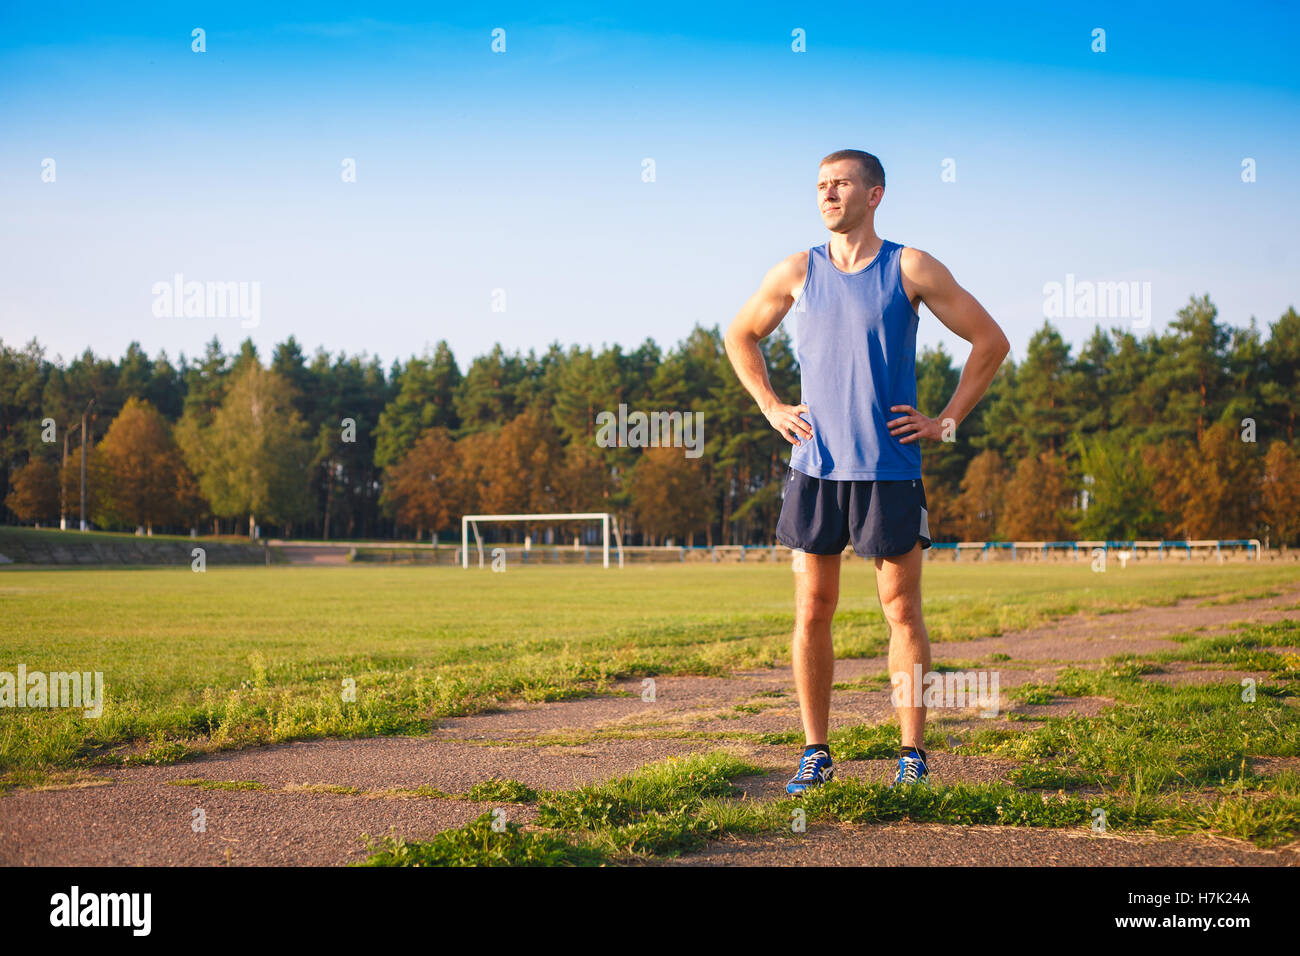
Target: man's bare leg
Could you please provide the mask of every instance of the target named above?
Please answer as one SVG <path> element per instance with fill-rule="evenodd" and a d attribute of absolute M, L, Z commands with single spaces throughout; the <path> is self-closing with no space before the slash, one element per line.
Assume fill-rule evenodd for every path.
<path fill-rule="evenodd" d="M 924 706 L 912 706 L 915 668 L 919 662 L 922 678 L 930 672 L 931 658 L 928 636 L 922 617 L 921 593 L 922 547 L 918 541 L 912 551 L 897 557 L 875 559 L 878 594 L 883 612 L 890 629 L 888 665 L 892 681 L 895 675 L 903 675 L 901 682 L 894 682 L 894 692 L 901 695 L 902 705 L 896 707 L 901 729 L 901 745 L 922 749 L 926 711 Z M 918 696 L 924 691 L 922 686 L 915 689 Z"/>
<path fill-rule="evenodd" d="M 836 555 L 796 554 L 795 559 L 796 620 L 793 638 L 792 661 L 802 720 L 807 744 L 827 744 L 830 702 L 834 665 L 831 624 L 837 604 L 842 556 Z"/>

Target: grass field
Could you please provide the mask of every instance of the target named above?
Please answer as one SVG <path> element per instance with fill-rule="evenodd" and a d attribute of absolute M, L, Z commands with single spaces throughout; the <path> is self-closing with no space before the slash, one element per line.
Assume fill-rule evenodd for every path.
<path fill-rule="evenodd" d="M 66 711 L 0 711 L 0 771 L 10 784 L 96 762 L 175 759 L 193 751 L 298 738 L 423 733 L 439 717 L 480 712 L 508 699 L 555 700 L 603 691 L 613 679 L 662 674 L 717 674 L 787 661 L 792 586 L 788 566 L 665 566 L 610 570 L 564 567 L 517 569 L 501 574 L 475 570 L 390 567 L 136 570 L 9 571 L 0 575 L 0 669 L 103 671 L 109 700 L 99 720 Z M 1076 612 L 1101 613 L 1195 597 L 1227 602 L 1297 584 L 1296 565 L 1140 566 L 1097 574 L 1082 561 L 1077 565 L 933 565 L 926 568 L 926 614 L 933 641 L 951 642 L 1038 625 Z M 886 645 L 870 567 L 855 561 L 845 567 L 836 639 L 839 657 L 874 655 Z M 345 678 L 356 682 L 356 704 L 340 699 Z"/>
<path fill-rule="evenodd" d="M 554 701 L 610 692 L 615 680 L 658 675 L 718 675 L 788 663 L 792 584 L 788 565 L 671 565 L 610 569 L 560 566 L 491 571 L 384 566 L 136 570 L 9 570 L 0 574 L 0 671 L 102 671 L 108 694 L 102 718 L 87 719 L 77 710 L 0 710 L 0 790 L 88 782 L 111 766 L 171 763 L 202 752 L 296 739 L 428 733 L 439 718 L 483 712 L 509 700 Z M 663 859 L 725 834 L 779 834 L 797 811 L 811 820 L 858 824 L 898 820 L 1059 828 L 1088 826 L 1101 806 L 1111 829 L 1228 835 L 1268 848 L 1300 839 L 1300 777 L 1293 768 L 1263 776 L 1252 771 L 1252 759 L 1300 757 L 1300 621 L 1284 620 L 1216 635 L 1197 633 L 1194 623 L 1166 650 L 1057 667 L 1053 682 L 1015 686 L 1004 693 L 1021 703 L 1098 697 L 1112 703 L 1092 716 L 1071 712 L 948 737 L 949 718 L 937 713 L 926 731 L 930 750 L 1015 762 L 1002 784 L 952 783 L 905 794 L 861 780 L 840 780 L 802 797 L 741 801 L 731 781 L 759 771 L 734 744 L 798 746 L 797 723 L 784 732 L 719 734 L 708 752 L 645 766 L 634 774 L 568 791 L 540 791 L 508 779 L 486 780 L 463 794 L 415 791 L 379 793 L 320 784 L 319 792 L 449 800 L 494 800 L 533 807 L 536 823 L 495 828 L 489 815 L 420 843 L 395 835 L 372 845 L 371 864 L 585 864 Z M 926 606 L 937 664 L 968 667 L 961 642 L 1036 627 L 1076 614 L 1101 615 L 1192 599 L 1205 610 L 1298 591 L 1300 568 L 1293 564 L 1143 565 L 1099 574 L 1080 564 L 934 564 L 926 567 Z M 888 643 L 869 565 L 846 564 L 836 632 L 837 657 L 875 657 Z M 837 761 L 887 759 L 899 745 L 895 721 L 838 728 L 830 739 Z M 1160 684 L 1143 677 L 1188 662 L 1230 675 L 1210 683 Z M 175 782 L 200 789 L 269 792 L 255 781 L 209 781 L 196 774 Z M 1256 701 L 1243 706 L 1235 672 L 1265 674 Z M 578 731 L 536 740 L 563 747 L 597 740 Z M 758 714 L 766 704 L 755 698 L 735 710 Z M 884 673 L 860 679 L 861 685 L 886 686 Z M 342 699 L 348 680 L 355 681 L 355 702 Z"/>

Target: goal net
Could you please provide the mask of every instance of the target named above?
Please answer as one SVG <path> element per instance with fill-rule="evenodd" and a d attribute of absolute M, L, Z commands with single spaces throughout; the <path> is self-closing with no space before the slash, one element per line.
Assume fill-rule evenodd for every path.
<path fill-rule="evenodd" d="M 479 523 L 498 522 L 553 522 L 600 521 L 602 526 L 602 545 L 603 567 L 610 568 L 610 541 L 612 528 L 616 549 L 618 566 L 623 568 L 624 556 L 618 524 L 611 513 L 552 513 L 554 514 L 465 515 L 462 519 L 462 540 L 461 559 L 463 568 L 469 568 L 469 536 L 472 530 L 477 548 L 479 568 L 484 567 L 483 541 L 478 527 Z"/>

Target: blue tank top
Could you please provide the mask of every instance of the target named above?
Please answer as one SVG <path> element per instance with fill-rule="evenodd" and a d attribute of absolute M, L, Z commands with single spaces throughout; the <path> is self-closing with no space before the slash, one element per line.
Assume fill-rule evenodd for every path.
<path fill-rule="evenodd" d="M 792 311 L 796 316 L 796 356 L 800 366 L 802 398 L 814 434 L 791 451 L 790 467 L 809 476 L 834 480 L 897 480 L 921 478 L 920 441 L 904 444 L 890 434 L 886 423 L 904 413 L 890 412 L 891 405 L 916 405 L 915 351 L 919 318 L 903 289 L 900 268 L 902 245 L 884 240 L 875 258 L 863 270 L 845 274 L 830 261 L 827 243 L 810 250 L 804 288 Z"/>

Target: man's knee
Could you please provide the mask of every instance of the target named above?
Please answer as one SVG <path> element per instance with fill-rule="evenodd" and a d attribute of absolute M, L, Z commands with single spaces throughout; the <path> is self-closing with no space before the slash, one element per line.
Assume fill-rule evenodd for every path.
<path fill-rule="evenodd" d="M 882 597 L 881 603 L 885 618 L 892 630 L 919 631 L 923 625 L 921 603 L 919 596 L 908 594 L 896 594 Z"/>
<path fill-rule="evenodd" d="M 832 620 L 837 604 L 838 596 L 833 589 L 809 588 L 798 595 L 796 602 L 796 620 L 799 625 L 807 626 L 828 624 Z"/>

